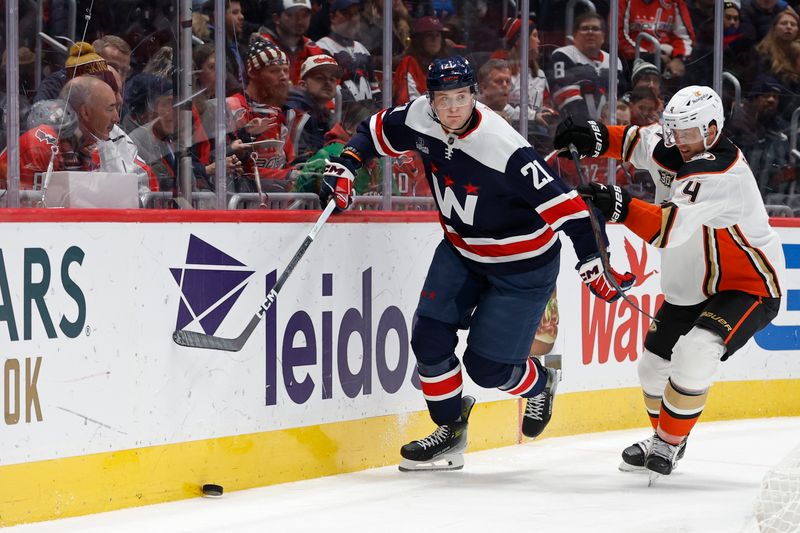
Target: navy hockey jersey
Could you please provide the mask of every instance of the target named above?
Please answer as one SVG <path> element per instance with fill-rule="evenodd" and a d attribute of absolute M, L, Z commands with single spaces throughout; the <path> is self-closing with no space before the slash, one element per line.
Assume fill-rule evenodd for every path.
<path fill-rule="evenodd" d="M 475 271 L 495 275 L 509 274 L 532 270 L 551 260 L 560 252 L 558 229 L 570 236 L 578 257 L 583 258 L 597 252 L 586 205 L 577 193 L 564 184 L 522 136 L 502 118 L 480 102 L 469 129 L 461 135 L 448 134 L 432 117 L 428 98 L 418 98 L 410 103 L 381 111 L 363 122 L 344 150 L 362 161 L 378 156 L 398 157 L 404 151 L 415 150 L 421 154 L 428 180 L 440 213 L 440 220 L 447 241 Z"/>

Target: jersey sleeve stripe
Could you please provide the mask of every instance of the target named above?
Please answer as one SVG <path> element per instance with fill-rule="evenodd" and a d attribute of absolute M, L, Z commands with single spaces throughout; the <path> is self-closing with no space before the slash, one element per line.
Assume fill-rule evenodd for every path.
<path fill-rule="evenodd" d="M 383 117 L 387 110 L 383 110 L 370 118 L 371 126 L 370 131 L 371 131 L 373 142 L 379 153 L 384 156 L 399 157 L 401 154 L 393 148 L 384 134 L 383 127 Z"/>
<path fill-rule="evenodd" d="M 627 126 L 625 130 L 624 138 L 622 146 L 622 161 L 629 162 L 632 156 L 636 146 L 640 140 L 639 126 Z"/>
<path fill-rule="evenodd" d="M 537 206 L 536 210 L 540 215 L 553 229 L 557 229 L 567 221 L 575 219 L 588 217 L 588 210 L 586 204 L 575 191 L 573 190 L 560 195 Z"/>
<path fill-rule="evenodd" d="M 667 203 L 661 206 L 661 212 L 662 216 L 661 223 L 661 231 L 654 245 L 662 248 L 667 246 L 669 241 L 670 233 L 674 225 L 678 210 L 678 207 L 671 203 Z"/>
<path fill-rule="evenodd" d="M 612 125 L 607 126 L 609 146 L 604 155 L 628 162 L 639 139 L 639 130 L 638 126 L 617 126 Z"/>
<path fill-rule="evenodd" d="M 555 92 L 552 97 L 560 108 L 574 101 L 580 101 L 582 98 L 579 85 L 568 85 Z"/>

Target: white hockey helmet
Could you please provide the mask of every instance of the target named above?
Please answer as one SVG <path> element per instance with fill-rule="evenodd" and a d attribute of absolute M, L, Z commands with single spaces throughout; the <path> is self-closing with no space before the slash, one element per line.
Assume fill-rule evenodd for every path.
<path fill-rule="evenodd" d="M 696 142 L 702 139 L 705 149 L 709 148 L 720 138 L 724 123 L 724 112 L 721 98 L 712 88 L 705 86 L 688 86 L 678 91 L 667 104 L 663 113 L 663 125 L 664 141 L 666 146 L 675 146 L 676 137 L 682 137 L 688 142 Z M 714 121 L 717 128 L 717 136 L 709 143 L 707 139 L 709 125 Z"/>

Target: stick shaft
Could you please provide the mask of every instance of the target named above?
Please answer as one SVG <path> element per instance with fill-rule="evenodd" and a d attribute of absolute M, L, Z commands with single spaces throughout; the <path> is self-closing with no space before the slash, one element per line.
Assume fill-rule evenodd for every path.
<path fill-rule="evenodd" d="M 177 344 L 188 347 L 206 348 L 230 351 L 240 351 L 262 318 L 271 307 L 277 298 L 279 292 L 335 208 L 335 201 L 330 201 L 309 233 L 281 275 L 241 334 L 235 338 L 226 338 L 185 330 L 178 330 L 173 333 L 173 339 Z"/>
<path fill-rule="evenodd" d="M 611 268 L 605 241 L 600 226 L 599 222 L 596 217 L 594 203 L 588 198 L 583 198 L 588 208 L 590 222 L 595 240 L 597 245 L 604 271 L 603 275 L 609 283 L 621 296 L 626 302 L 639 312 L 656 322 L 659 322 L 656 318 L 643 310 L 631 300 L 627 294 L 621 288 L 614 277 L 611 273 Z M 586 184 L 589 182 L 584 173 L 580 161 L 580 156 L 574 144 L 569 144 L 568 149 L 578 172 L 580 184 Z"/>

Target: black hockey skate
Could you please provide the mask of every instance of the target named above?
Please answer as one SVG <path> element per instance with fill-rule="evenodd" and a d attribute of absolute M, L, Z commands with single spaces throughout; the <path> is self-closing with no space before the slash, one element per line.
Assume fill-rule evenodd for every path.
<path fill-rule="evenodd" d="M 652 447 L 646 456 L 645 461 L 645 468 L 650 471 L 662 475 L 669 475 L 676 466 L 677 462 L 680 458 L 681 450 L 685 448 L 686 438 L 681 444 L 673 445 L 663 440 L 656 434 L 652 438 Z"/>
<path fill-rule="evenodd" d="M 527 399 L 526 406 L 522 422 L 522 432 L 526 437 L 535 438 L 539 436 L 545 429 L 551 419 L 552 413 L 554 396 L 559 382 L 561 378 L 561 369 L 545 368 L 548 375 L 547 383 L 544 390 L 539 394 L 533 397 Z"/>
<path fill-rule="evenodd" d="M 421 440 L 413 441 L 403 446 L 400 453 L 403 458 L 399 466 L 399 470 L 404 472 L 419 471 L 457 470 L 464 467 L 463 453 L 468 443 L 467 436 L 468 418 L 476 400 L 470 396 L 462 396 L 462 413 L 459 419 L 453 423 L 441 425 L 430 435 Z"/>
<path fill-rule="evenodd" d="M 652 436 L 644 440 L 636 443 L 624 449 L 622 453 L 622 462 L 619 466 L 619 471 L 631 472 L 638 471 L 642 472 L 646 471 L 645 464 L 646 457 L 652 448 L 653 444 L 653 438 Z M 673 468 L 676 468 L 678 460 L 682 459 L 685 453 L 686 444 L 688 437 L 678 446 L 678 450 Z"/>

